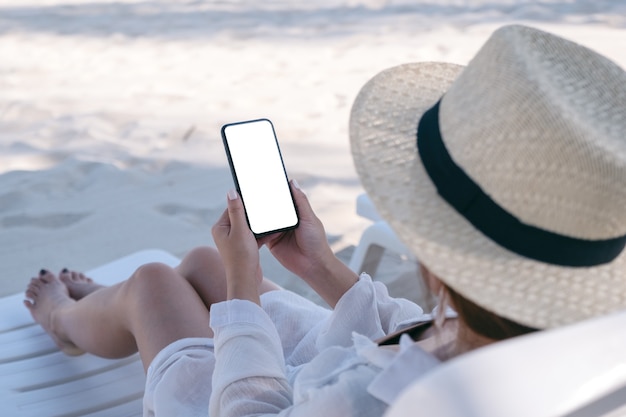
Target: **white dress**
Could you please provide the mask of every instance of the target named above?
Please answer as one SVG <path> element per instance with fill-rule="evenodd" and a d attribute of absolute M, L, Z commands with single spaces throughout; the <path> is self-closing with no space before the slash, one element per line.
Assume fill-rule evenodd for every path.
<path fill-rule="evenodd" d="M 261 295 L 262 308 L 250 301 L 232 300 L 212 305 L 210 323 L 215 335 L 213 339 L 205 338 L 185 339 L 172 343 L 157 355 L 148 370 L 144 406 L 144 416 L 208 416 L 214 417 L 255 416 L 329 417 L 334 416 L 381 416 L 399 392 L 426 371 L 437 365 L 438 361 L 405 338 L 398 351 L 378 346 L 372 341 L 406 326 L 429 318 L 420 307 L 408 300 L 390 297 L 385 286 L 363 273 L 359 280 L 339 301 L 334 310 L 325 309 L 289 291 L 274 291 Z"/>

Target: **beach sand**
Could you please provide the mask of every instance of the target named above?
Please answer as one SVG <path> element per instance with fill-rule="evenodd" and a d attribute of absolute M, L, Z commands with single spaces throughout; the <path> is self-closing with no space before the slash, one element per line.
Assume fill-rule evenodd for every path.
<path fill-rule="evenodd" d="M 19 293 L 41 268 L 86 270 L 143 248 L 162 248 L 180 257 L 196 245 L 212 245 L 211 226 L 224 209 L 227 190 L 233 187 L 219 132 L 224 123 L 263 117 L 274 121 L 289 176 L 298 180 L 324 224 L 332 247 L 346 263 L 368 221 L 355 213 L 356 197 L 363 192 L 351 161 L 347 128 L 350 106 L 361 85 L 382 69 L 409 61 L 446 61 L 465 65 L 494 29 L 507 23 L 522 23 L 548 30 L 591 47 L 626 68 L 626 1 L 576 0 L 512 1 L 503 0 L 357 1 L 321 0 L 313 2 L 279 0 L 269 1 L 174 1 L 0 0 L 0 254 L 0 295 Z M 413 293 L 414 267 L 388 255 L 380 276 L 398 296 Z M 283 269 L 266 250 L 262 250 L 263 273 L 288 288 L 316 299 L 306 285 Z"/>

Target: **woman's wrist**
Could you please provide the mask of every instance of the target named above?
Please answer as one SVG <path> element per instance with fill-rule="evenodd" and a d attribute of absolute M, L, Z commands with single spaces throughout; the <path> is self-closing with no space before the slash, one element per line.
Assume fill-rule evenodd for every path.
<path fill-rule="evenodd" d="M 258 290 L 237 284 L 232 285 L 228 285 L 227 290 L 227 299 L 230 300 L 236 299 L 250 301 L 256 304 L 260 305 L 260 298 Z"/>
<path fill-rule="evenodd" d="M 259 284 L 258 280 L 255 278 L 254 274 L 246 273 L 241 273 L 236 276 L 232 275 L 237 273 L 227 273 L 227 300 L 237 299 L 250 301 L 260 305 Z"/>

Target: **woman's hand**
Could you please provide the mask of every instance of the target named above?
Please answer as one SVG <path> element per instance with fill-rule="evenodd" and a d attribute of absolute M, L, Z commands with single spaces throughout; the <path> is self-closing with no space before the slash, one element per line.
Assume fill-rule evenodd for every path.
<path fill-rule="evenodd" d="M 292 181 L 290 185 L 298 211 L 299 219 L 299 224 L 296 229 L 260 238 L 259 243 L 264 244 L 269 248 L 275 258 L 286 268 L 295 274 L 305 279 L 314 271 L 316 267 L 334 257 L 328 243 L 323 225 L 314 213 L 305 194 Z"/>
<path fill-rule="evenodd" d="M 286 268 L 303 279 L 333 308 L 338 300 L 358 279 L 357 275 L 353 272 L 334 255 L 328 243 L 323 224 L 313 211 L 306 196 L 293 180 L 290 185 L 299 214 L 299 225 L 296 229 L 285 232 L 264 237 L 259 240 L 259 244 L 264 244 L 268 247 L 275 258 Z"/>
<path fill-rule="evenodd" d="M 227 283 L 227 299 L 243 299 L 252 301 L 259 304 L 259 286 L 263 279 L 259 257 L 259 244 L 248 226 L 242 202 L 236 191 L 232 190 L 228 192 L 228 207 L 212 228 L 212 234 L 223 261 L 226 273 Z"/>

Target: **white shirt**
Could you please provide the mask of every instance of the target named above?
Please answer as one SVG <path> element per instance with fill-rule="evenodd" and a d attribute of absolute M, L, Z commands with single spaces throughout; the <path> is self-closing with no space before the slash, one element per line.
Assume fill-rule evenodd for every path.
<path fill-rule="evenodd" d="M 263 309 L 250 301 L 232 300 L 213 305 L 211 309 L 211 326 L 214 331 L 214 367 L 208 415 L 216 417 L 257 416 L 325 417 L 336 416 L 381 416 L 402 389 L 439 363 L 436 359 L 422 350 L 405 337 L 398 352 L 376 345 L 372 340 L 382 337 L 412 322 L 423 320 L 427 317 L 419 306 L 407 300 L 390 297 L 385 286 L 363 274 L 358 281 L 340 300 L 332 312 L 315 305 L 292 293 L 284 291 L 275 291 L 264 294 L 262 298 Z"/>

